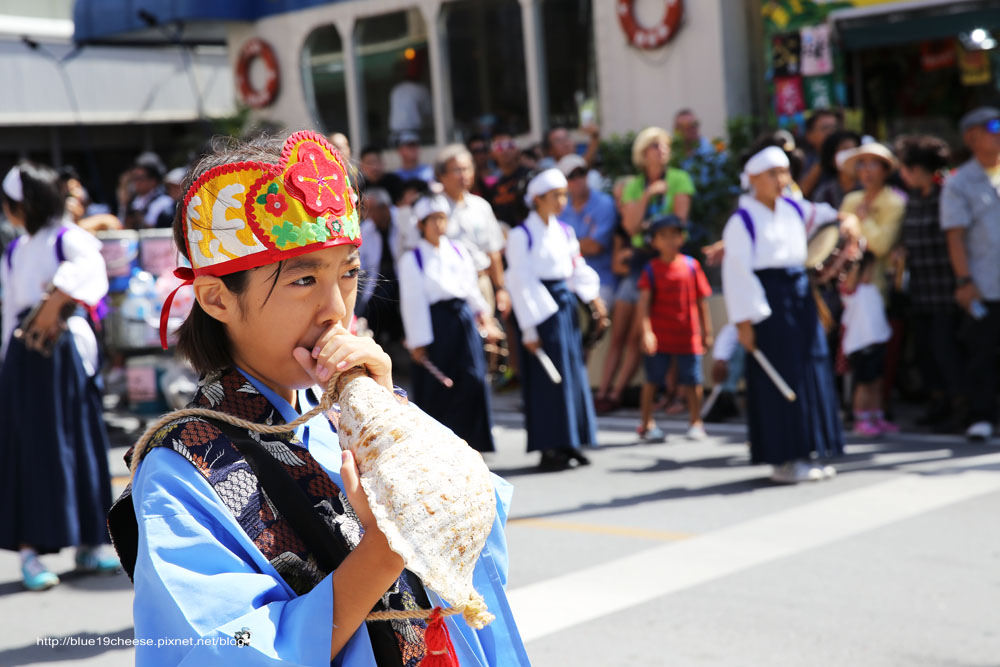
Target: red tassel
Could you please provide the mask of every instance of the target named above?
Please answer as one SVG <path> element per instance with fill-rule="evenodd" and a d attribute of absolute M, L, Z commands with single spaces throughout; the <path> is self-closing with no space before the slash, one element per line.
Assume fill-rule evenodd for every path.
<path fill-rule="evenodd" d="M 425 640 L 426 652 L 418 667 L 460 667 L 458 659 L 447 628 L 441 613 L 441 607 L 435 607 L 432 612 L 425 633 Z"/>

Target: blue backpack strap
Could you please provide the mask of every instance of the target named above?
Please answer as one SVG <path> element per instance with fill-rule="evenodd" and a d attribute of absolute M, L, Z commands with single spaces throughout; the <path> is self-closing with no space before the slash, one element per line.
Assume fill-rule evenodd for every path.
<path fill-rule="evenodd" d="M 804 223 L 805 220 L 805 214 L 800 204 L 796 201 L 790 197 L 782 196 L 783 200 L 794 208 Z"/>
<path fill-rule="evenodd" d="M 556 220 L 562 228 L 568 240 L 572 239 L 572 228 L 566 223 L 560 220 Z"/>
<path fill-rule="evenodd" d="M 22 236 L 17 236 L 8 244 L 5 253 L 6 262 L 8 267 L 8 270 L 12 270 L 12 257 L 14 250 L 18 244 Z"/>
<path fill-rule="evenodd" d="M 59 263 L 65 262 L 66 258 L 63 247 L 63 238 L 68 229 L 67 227 L 61 227 L 58 231 L 56 237 L 56 245 L 55 243 L 56 256 Z"/>
<path fill-rule="evenodd" d="M 697 266 L 695 260 L 690 256 L 684 255 L 685 260 L 689 267 L 692 277 L 697 277 Z"/>
<path fill-rule="evenodd" d="M 462 253 L 459 247 L 454 241 L 449 239 L 449 241 L 451 245 L 460 258 L 464 258 L 463 257 Z"/>
<path fill-rule="evenodd" d="M 651 297 L 650 298 L 651 304 L 655 294 L 655 276 L 651 260 L 644 265 L 643 271 L 649 283 L 649 288 Z"/>
<path fill-rule="evenodd" d="M 413 249 L 414 256 L 418 267 L 421 272 L 423 272 L 423 266 L 422 255 L 419 246 Z"/>
<path fill-rule="evenodd" d="M 740 216 L 750 237 L 752 246 L 755 246 L 756 240 L 755 228 L 751 217 L 749 213 L 746 209 L 740 208 L 735 213 Z"/>
<path fill-rule="evenodd" d="M 533 245 L 533 239 L 529 229 L 527 228 L 526 224 L 522 224 L 521 227 L 525 234 L 527 238 L 527 249 L 530 251 Z"/>

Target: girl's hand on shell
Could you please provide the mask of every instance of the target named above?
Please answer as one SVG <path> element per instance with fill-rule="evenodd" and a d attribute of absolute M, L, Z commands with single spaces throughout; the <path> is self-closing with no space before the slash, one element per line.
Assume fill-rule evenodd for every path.
<path fill-rule="evenodd" d="M 355 459 L 351 451 L 346 450 L 342 452 L 341 476 L 343 484 L 343 490 L 351 506 L 354 510 L 364 530 L 363 540 L 380 545 L 386 566 L 402 571 L 404 564 L 402 558 L 390 549 L 386 537 L 379 528 L 375 519 L 366 495 L 360 482 L 360 473 Z"/>
<path fill-rule="evenodd" d="M 372 338 L 355 336 L 338 323 L 319 338 L 311 351 L 299 346 L 293 352 L 293 356 L 309 374 L 316 383 L 325 387 L 330 378 L 353 367 L 363 367 L 367 374 L 379 384 L 392 391 L 391 359 Z"/>

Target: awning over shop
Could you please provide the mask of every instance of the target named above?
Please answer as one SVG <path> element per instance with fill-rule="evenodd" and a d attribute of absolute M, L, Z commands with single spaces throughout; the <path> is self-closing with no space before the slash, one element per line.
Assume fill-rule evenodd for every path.
<path fill-rule="evenodd" d="M 225 44 L 225 23 L 254 21 L 262 17 L 342 1 L 338 0 L 76 0 L 74 8 L 74 42 L 86 44 L 144 45 L 169 43 L 202 44 Z"/>
<path fill-rule="evenodd" d="M 1000 8 L 996 0 L 920 0 L 912 2 L 887 3 L 853 9 L 838 10 L 829 14 L 829 22 L 835 26 L 844 50 L 859 50 L 896 44 L 953 37 L 980 28 L 988 30 L 1000 29 Z"/>
<path fill-rule="evenodd" d="M 63 40 L 38 38 L 34 49 L 17 37 L 0 35 L 0 81 L 4 82 L 4 102 L 0 107 L 0 126 L 142 123 L 185 122 L 204 117 L 226 117 L 236 112 L 232 73 L 227 54 L 222 47 L 197 47 L 190 55 L 190 64 L 179 48 L 117 48 L 88 46 L 75 55 L 67 37 Z"/>

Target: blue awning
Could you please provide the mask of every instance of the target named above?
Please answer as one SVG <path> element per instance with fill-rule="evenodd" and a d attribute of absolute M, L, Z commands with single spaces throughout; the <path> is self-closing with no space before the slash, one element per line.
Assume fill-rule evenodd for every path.
<path fill-rule="evenodd" d="M 263 17 L 343 1 L 337 0 L 76 0 L 74 7 L 74 41 L 83 44 L 149 45 L 160 44 L 225 44 L 225 23 L 254 21 Z"/>

